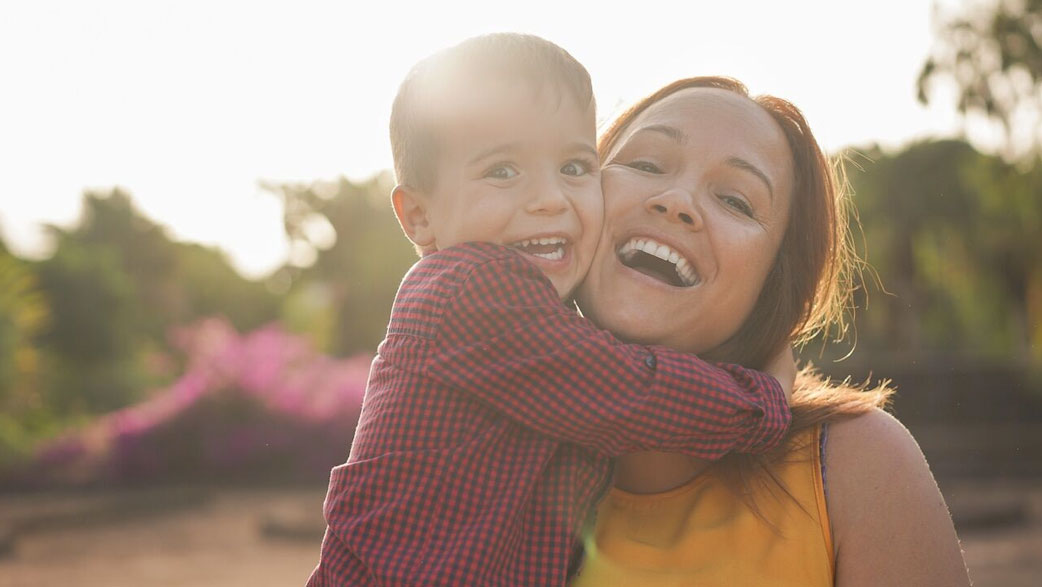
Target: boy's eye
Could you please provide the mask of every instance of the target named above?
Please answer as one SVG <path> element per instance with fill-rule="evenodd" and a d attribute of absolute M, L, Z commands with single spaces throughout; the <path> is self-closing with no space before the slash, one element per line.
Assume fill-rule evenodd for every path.
<path fill-rule="evenodd" d="M 743 199 L 737 196 L 726 194 L 722 194 L 718 196 L 723 203 L 742 214 L 751 218 L 754 216 L 751 206 Z"/>
<path fill-rule="evenodd" d="M 503 180 L 507 180 L 517 176 L 519 174 L 511 165 L 499 164 L 488 169 L 485 173 L 483 177 L 487 178 Z"/>
<path fill-rule="evenodd" d="M 592 164 L 581 160 L 573 160 L 568 162 L 560 168 L 560 172 L 565 175 L 578 177 L 588 174 L 592 168 Z"/>

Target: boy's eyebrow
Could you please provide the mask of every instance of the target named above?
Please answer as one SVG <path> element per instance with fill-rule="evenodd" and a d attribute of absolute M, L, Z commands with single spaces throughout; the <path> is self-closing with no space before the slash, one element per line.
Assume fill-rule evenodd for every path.
<path fill-rule="evenodd" d="M 519 147 L 519 143 L 515 142 L 511 143 L 506 143 L 495 145 L 478 153 L 467 162 L 468 166 L 495 155 L 506 153 L 515 150 Z M 576 141 L 567 146 L 567 151 L 581 151 L 587 153 L 596 160 L 597 157 L 597 150 L 592 144 L 580 141 Z"/>
<path fill-rule="evenodd" d="M 515 150 L 520 144 L 516 142 L 506 143 L 498 144 L 481 151 L 468 161 L 468 165 L 473 164 L 494 155 L 505 153 Z"/>
<path fill-rule="evenodd" d="M 576 141 L 578 142 L 571 143 L 568 147 L 568 151 L 581 151 L 591 155 L 595 160 L 598 156 L 596 148 L 591 143 L 582 142 Z"/>

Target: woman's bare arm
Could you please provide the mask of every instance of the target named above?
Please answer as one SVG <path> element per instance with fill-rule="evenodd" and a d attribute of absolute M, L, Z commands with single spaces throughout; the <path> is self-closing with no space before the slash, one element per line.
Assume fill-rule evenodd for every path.
<path fill-rule="evenodd" d="M 885 412 L 878 410 L 830 425 L 826 451 L 826 477 L 829 515 L 832 522 L 836 552 L 836 586 L 843 587 L 890 585 L 929 586 L 953 586 L 970 584 L 961 550 L 948 509 L 917 443 L 901 423 Z"/>

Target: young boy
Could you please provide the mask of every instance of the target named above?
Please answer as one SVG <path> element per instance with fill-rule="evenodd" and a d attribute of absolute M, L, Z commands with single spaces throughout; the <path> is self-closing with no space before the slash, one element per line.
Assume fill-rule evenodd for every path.
<path fill-rule="evenodd" d="M 669 349 L 623 344 L 587 322 L 565 302 L 584 276 L 599 238 L 603 211 L 595 144 L 594 103 L 588 73 L 567 52 L 544 40 L 526 35 L 500 34 L 471 39 L 420 62 L 402 84 L 392 110 L 391 135 L 398 181 L 391 198 L 401 225 L 423 256 L 402 281 L 387 331 L 373 365 L 349 461 L 333 470 L 324 509 L 328 525 L 319 563 L 308 585 L 562 585 L 579 559 L 578 534 L 612 479 L 612 456 L 640 450 L 662 449 L 714 460 L 733 450 L 759 452 L 777 445 L 790 420 L 785 395 L 775 378 L 734 366 L 718 367 Z"/>

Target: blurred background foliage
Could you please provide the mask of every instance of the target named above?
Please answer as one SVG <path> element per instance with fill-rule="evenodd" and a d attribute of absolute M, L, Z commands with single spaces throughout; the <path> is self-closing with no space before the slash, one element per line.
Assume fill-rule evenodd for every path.
<path fill-rule="evenodd" d="M 956 108 L 963 115 L 979 115 L 1000 125 L 1005 136 L 1005 153 L 1013 157 L 1038 155 L 1042 142 L 1042 0 L 995 0 L 969 4 L 960 11 L 937 18 L 936 43 L 931 55 L 922 66 L 918 81 L 918 99 L 925 103 L 931 100 L 935 84 L 954 83 L 956 91 Z"/>
<path fill-rule="evenodd" d="M 15 257 L 0 240 L 0 468 L 27 459 L 43 440 L 102 421 L 115 422 L 106 442 L 119 446 L 123 425 L 139 416 L 132 406 L 162 405 L 172 415 L 186 389 L 240 389 L 234 401 L 207 400 L 223 406 L 245 403 L 240 415 L 285 404 L 279 393 L 300 394 L 301 373 L 325 373 L 339 364 L 345 397 L 358 403 L 366 371 L 339 361 L 354 356 L 367 360 L 383 336 L 395 290 L 416 256 L 393 217 L 388 198 L 394 178 L 385 172 L 360 183 L 341 178 L 304 184 L 262 184 L 284 207 L 284 229 L 292 246 L 289 261 L 262 281 L 242 278 L 219 250 L 171 239 L 160 223 L 136 210 L 131 194 L 119 189 L 86 192 L 79 221 L 69 228 L 50 227 L 56 244 L 52 257 L 36 262 Z M 955 83 L 960 113 L 984 115 L 1006 128 L 1008 148 L 997 154 L 983 153 L 963 139 L 926 140 L 892 151 L 868 145 L 842 153 L 864 234 L 857 244 L 871 266 L 857 295 L 856 355 L 885 376 L 888 360 L 935 356 L 989 360 L 1029 374 L 1042 371 L 1042 191 L 1041 126 L 1017 132 L 1022 120 L 1037 120 L 1042 108 L 1042 0 L 997 3 L 991 12 L 967 14 L 939 24 L 936 48 L 922 68 L 918 89 L 921 100 L 931 100 L 935 83 Z M 179 345 L 174 334 L 187 325 L 210 323 L 221 320 L 216 344 L 238 358 L 234 377 L 213 378 L 221 362 L 199 359 L 205 345 Z M 353 422 L 323 423 L 323 438 L 348 443 Z M 233 383 L 276 364 L 285 372 L 268 373 L 266 382 Z M 158 438 L 185 437 L 168 423 L 156 423 Z M 265 348 L 297 348 L 273 363 Z M 315 428 L 305 419 L 291 425 L 272 417 L 283 427 Z M 1037 378 L 1027 394 L 1042 395 Z M 312 470 L 326 471 L 335 461 L 317 464 Z M 342 400 L 310 399 L 316 405 Z M 346 455 L 346 447 L 337 447 L 333 455 Z M 68 454 L 91 452 L 82 446 Z"/>
<path fill-rule="evenodd" d="M 293 330 L 310 334 L 319 348 L 337 355 L 373 351 L 384 335 L 392 301 L 401 278 L 418 256 L 405 238 L 391 210 L 389 195 L 394 184 L 391 173 L 382 173 L 366 182 L 355 184 L 345 179 L 301 185 L 265 185 L 268 190 L 282 199 L 284 210 L 284 227 L 294 252 L 303 251 L 301 257 L 309 264 L 305 267 L 288 266 L 276 273 L 276 278 L 292 283 L 283 317 Z"/>
<path fill-rule="evenodd" d="M 911 145 L 894 154 L 871 148 L 852 156 L 847 169 L 863 231 L 862 251 L 879 278 L 879 284 L 868 278 L 860 293 L 857 316 L 858 349 L 868 352 L 920 353 L 930 351 L 958 352 L 1036 362 L 1042 360 L 1042 169 L 1037 163 L 1025 170 L 998 157 L 981 154 L 964 141 L 939 139 Z"/>

